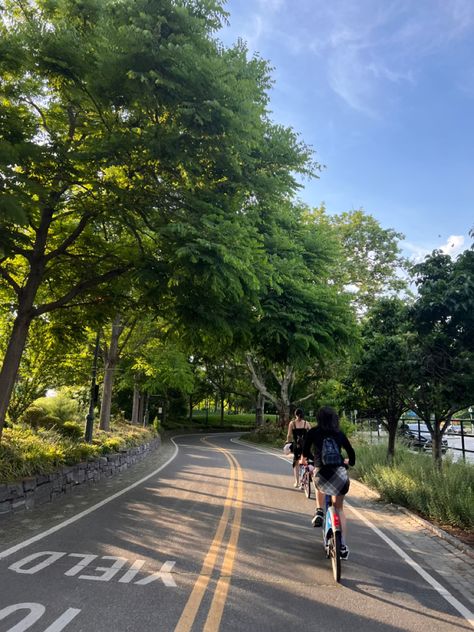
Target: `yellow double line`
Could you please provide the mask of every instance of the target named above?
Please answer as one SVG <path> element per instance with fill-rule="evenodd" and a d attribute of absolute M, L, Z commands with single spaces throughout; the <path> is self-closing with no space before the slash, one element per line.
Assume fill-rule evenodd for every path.
<path fill-rule="evenodd" d="M 218 632 L 230 584 L 231 576 L 237 550 L 237 546 L 241 523 L 243 499 L 243 479 L 242 470 L 238 462 L 230 452 L 213 445 L 204 439 L 202 440 L 224 454 L 230 465 L 229 483 L 223 511 L 213 540 L 207 553 L 199 574 L 187 603 L 175 628 L 175 632 L 190 632 L 209 583 L 219 555 L 224 547 L 224 535 L 229 522 L 232 506 L 234 509 L 234 515 L 228 541 L 225 550 L 218 580 L 204 627 L 202 632 Z"/>

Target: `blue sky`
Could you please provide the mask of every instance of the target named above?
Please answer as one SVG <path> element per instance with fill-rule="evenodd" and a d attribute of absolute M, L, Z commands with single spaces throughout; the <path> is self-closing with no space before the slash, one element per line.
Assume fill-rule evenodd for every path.
<path fill-rule="evenodd" d="M 272 117 L 275 121 L 293 127 L 316 152 L 316 159 L 325 166 L 319 179 L 305 184 L 299 197 L 314 207 L 323 202 L 331 214 L 361 208 L 378 219 L 383 227 L 395 229 L 405 234 L 404 253 L 417 261 L 436 247 L 455 255 L 473 242 L 468 233 L 474 226 L 474 0 L 227 0 L 230 25 L 218 34 L 226 45 L 241 38 L 246 41 L 251 54 L 257 53 L 273 66 L 274 87 L 271 92 Z"/>

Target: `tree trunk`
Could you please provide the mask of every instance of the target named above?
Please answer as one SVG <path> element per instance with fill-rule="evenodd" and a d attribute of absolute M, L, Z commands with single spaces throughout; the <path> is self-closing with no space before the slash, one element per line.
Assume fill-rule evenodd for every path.
<path fill-rule="evenodd" d="M 141 391 L 139 391 L 138 412 L 138 419 L 137 423 L 140 425 L 143 425 L 145 409 L 145 392 Z"/>
<path fill-rule="evenodd" d="M 139 422 L 140 395 L 139 385 L 135 382 L 133 393 L 132 417 L 131 421 L 133 425 L 134 424 L 138 424 Z"/>
<path fill-rule="evenodd" d="M 113 388 L 115 376 L 115 370 L 117 366 L 119 358 L 119 338 L 123 330 L 123 326 L 121 323 L 121 319 L 120 315 L 116 315 L 112 324 L 111 338 L 109 347 L 105 354 L 104 380 L 102 398 L 100 418 L 100 429 L 106 431 L 110 431 L 110 422 L 112 398 Z"/>
<path fill-rule="evenodd" d="M 283 428 L 288 424 L 290 416 L 290 402 L 284 402 L 283 400 L 279 400 L 277 408 L 278 412 L 279 425 Z"/>
<path fill-rule="evenodd" d="M 2 434 L 8 408 L 17 376 L 23 351 L 24 350 L 32 318 L 24 313 L 19 313 L 15 319 L 12 331 L 5 355 L 0 375 L 0 439 Z"/>
<path fill-rule="evenodd" d="M 191 394 L 189 397 L 189 420 L 190 424 L 192 424 L 193 418 L 193 399 Z"/>
<path fill-rule="evenodd" d="M 397 431 L 397 425 L 388 424 L 388 438 L 387 457 L 387 461 L 391 466 L 393 463 L 395 452 L 396 435 Z"/>
<path fill-rule="evenodd" d="M 224 423 L 224 412 L 225 398 L 225 394 L 226 393 L 222 392 L 220 394 L 220 418 L 221 424 L 223 427 Z"/>
<path fill-rule="evenodd" d="M 432 425 L 433 425 L 432 448 L 432 453 L 434 464 L 437 469 L 441 469 L 442 461 L 442 436 L 441 432 L 440 423 L 438 420 L 435 420 Z"/>
<path fill-rule="evenodd" d="M 264 412 L 265 398 L 261 392 L 257 392 L 256 401 L 256 426 L 262 426 L 264 422 Z"/>

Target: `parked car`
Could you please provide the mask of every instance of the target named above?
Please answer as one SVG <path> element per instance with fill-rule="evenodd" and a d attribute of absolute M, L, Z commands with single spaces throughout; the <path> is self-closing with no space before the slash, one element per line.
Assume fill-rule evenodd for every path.
<path fill-rule="evenodd" d="M 426 424 L 410 423 L 408 424 L 402 424 L 399 429 L 399 434 L 403 439 L 411 448 L 418 449 L 425 451 L 432 451 L 432 437 Z M 447 452 L 448 446 L 447 440 L 443 436 L 442 441 L 441 450 L 443 454 Z"/>
<path fill-rule="evenodd" d="M 446 432 L 449 434 L 461 434 L 461 425 L 459 424 L 450 424 L 448 427 Z"/>

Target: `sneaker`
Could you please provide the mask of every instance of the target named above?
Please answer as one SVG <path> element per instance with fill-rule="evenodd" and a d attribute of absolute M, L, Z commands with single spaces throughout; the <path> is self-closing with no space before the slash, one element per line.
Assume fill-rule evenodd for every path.
<path fill-rule="evenodd" d="M 313 527 L 321 527 L 323 523 L 323 513 L 322 509 L 317 509 L 312 519 L 312 523 Z"/>
<path fill-rule="evenodd" d="M 298 488 L 300 487 L 300 483 L 299 482 L 295 482 L 293 486 L 294 488 Z"/>
<path fill-rule="evenodd" d="M 348 559 L 349 555 L 349 549 L 346 545 L 342 544 L 340 550 L 340 555 L 341 559 L 345 560 Z"/>

